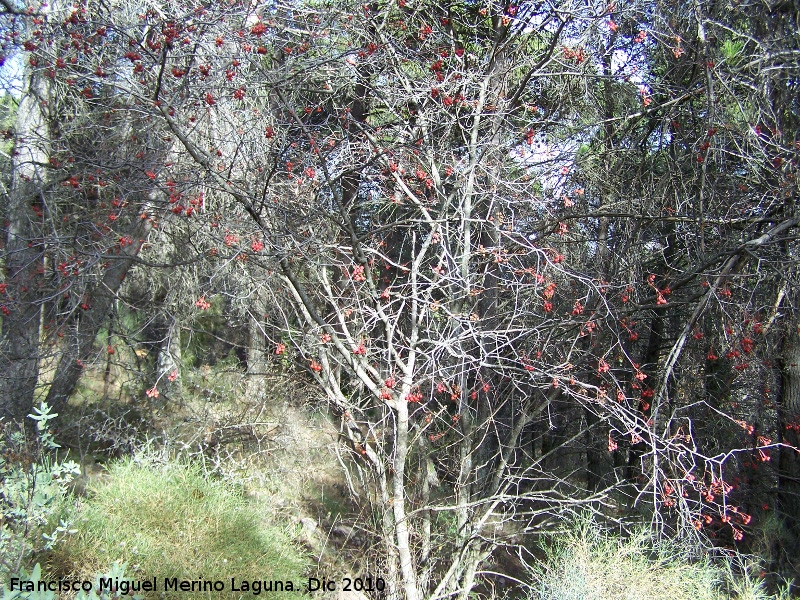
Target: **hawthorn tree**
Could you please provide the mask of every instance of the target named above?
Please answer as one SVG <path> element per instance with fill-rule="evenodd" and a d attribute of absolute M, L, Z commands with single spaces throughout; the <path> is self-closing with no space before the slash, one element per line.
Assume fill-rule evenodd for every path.
<path fill-rule="evenodd" d="M 159 297 L 170 297 L 169 281 L 208 282 L 156 329 L 165 361 L 147 395 L 158 395 L 175 369 L 174 324 L 210 308 L 213 293 L 224 295 L 251 324 L 252 365 L 258 364 L 260 343 L 306 372 L 325 394 L 351 444 L 350 489 L 369 505 L 390 592 L 410 598 L 469 595 L 498 546 L 520 547 L 552 517 L 581 504 L 608 515 L 647 515 L 666 532 L 708 532 L 724 543 L 739 542 L 754 516 L 752 464 L 767 465 L 774 448 L 780 452 L 779 472 L 760 476 L 762 489 L 777 481 L 779 506 L 791 524 L 796 482 L 795 274 L 797 131 L 795 97 L 797 39 L 790 15 L 747 17 L 718 6 L 606 5 L 410 2 L 253 4 L 234 1 L 211 5 L 200 2 L 34 7 L 27 11 L 6 5 L 7 44 L 23 44 L 28 67 L 18 119 L 8 214 L 2 360 L 9 366 L 5 414 L 22 417 L 32 400 L 47 347 L 58 365 L 48 396 L 66 402 L 133 261 L 164 265 L 164 248 L 141 250 L 143 242 L 172 238 L 196 271 L 191 277 L 173 258 Z"/>

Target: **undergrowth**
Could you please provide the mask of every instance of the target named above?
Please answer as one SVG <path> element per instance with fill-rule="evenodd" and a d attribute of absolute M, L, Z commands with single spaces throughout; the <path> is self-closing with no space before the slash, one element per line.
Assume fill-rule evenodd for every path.
<path fill-rule="evenodd" d="M 29 417 L 35 424 L 35 428 L 26 428 L 13 423 L 0 422 L 0 581 L 5 580 L 30 564 L 38 554 L 51 549 L 61 537 L 69 532 L 69 524 L 56 518 L 57 514 L 64 509 L 68 484 L 81 473 L 78 465 L 71 461 L 61 459 L 57 453 L 60 447 L 55 441 L 50 430 L 50 421 L 58 416 L 43 402 Z"/>
<path fill-rule="evenodd" d="M 58 546 L 52 556 L 52 570 L 64 577 L 90 579 L 92 573 L 106 570 L 115 561 L 124 561 L 128 566 L 128 575 L 134 579 L 156 578 L 159 592 L 163 590 L 164 579 L 193 580 L 222 580 L 227 593 L 231 593 L 231 580 L 292 580 L 296 589 L 300 586 L 307 564 L 303 554 L 285 530 L 268 519 L 268 514 L 246 498 L 242 492 L 224 481 L 207 477 L 198 466 L 181 461 L 165 463 L 145 458 L 127 458 L 112 464 L 106 476 L 95 479 L 88 489 L 88 497 L 70 514 L 78 532 Z M 224 597 L 220 592 L 177 592 L 182 599 Z"/>
<path fill-rule="evenodd" d="M 685 546 L 666 540 L 656 540 L 650 532 L 643 529 L 625 538 L 607 532 L 589 518 L 581 518 L 574 522 L 567 533 L 552 539 L 544 545 L 545 560 L 530 567 L 533 582 L 530 600 L 721 600 L 729 598 L 740 600 L 787 600 L 791 597 L 788 589 L 773 595 L 768 593 L 762 581 L 753 573 L 755 569 L 740 555 L 712 557 L 694 547 Z"/>

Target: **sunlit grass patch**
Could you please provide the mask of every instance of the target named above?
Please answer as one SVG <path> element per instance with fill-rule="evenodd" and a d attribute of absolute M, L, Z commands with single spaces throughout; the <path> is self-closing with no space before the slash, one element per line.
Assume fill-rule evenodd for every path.
<path fill-rule="evenodd" d="M 182 463 L 158 464 L 153 461 L 127 459 L 111 465 L 108 474 L 90 484 L 87 498 L 75 509 L 73 525 L 79 531 L 64 542 L 53 556 L 53 568 L 68 576 L 91 579 L 94 572 L 105 572 L 113 562 L 119 560 L 127 562 L 129 576 L 134 579 L 156 579 L 159 593 L 164 590 L 164 579 L 223 581 L 226 597 L 238 597 L 244 594 L 231 591 L 231 577 L 238 582 L 246 580 L 293 582 L 295 589 L 301 586 L 306 563 L 301 551 L 284 529 L 269 520 L 268 509 L 259 507 L 228 483 L 205 476 L 197 466 Z M 181 598 L 221 597 L 219 592 L 178 592 Z"/>
<path fill-rule="evenodd" d="M 534 582 L 531 597 L 540 600 L 720 600 L 731 598 L 742 600 L 765 600 L 785 597 L 769 595 L 760 581 L 751 575 L 747 569 L 735 568 L 740 557 L 710 559 L 707 555 L 668 541 L 657 541 L 646 529 L 625 538 L 608 533 L 590 520 L 577 520 L 570 532 L 552 540 L 545 548 L 545 560 L 532 568 Z"/>

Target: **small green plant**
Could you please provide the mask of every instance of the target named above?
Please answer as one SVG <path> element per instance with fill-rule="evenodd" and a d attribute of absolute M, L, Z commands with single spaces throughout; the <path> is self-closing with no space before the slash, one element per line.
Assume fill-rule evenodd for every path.
<path fill-rule="evenodd" d="M 35 434 L 31 434 L 24 429 L 5 424 L 0 440 L 0 574 L 4 579 L 13 574 L 21 573 L 35 553 L 52 549 L 58 540 L 71 531 L 67 521 L 55 519 L 61 511 L 68 492 L 67 486 L 80 472 L 79 466 L 71 461 L 60 461 L 56 453 L 59 447 L 50 431 L 50 421 L 58 416 L 43 402 L 29 417 L 37 424 Z"/>
<path fill-rule="evenodd" d="M 733 39 L 725 39 L 721 47 L 722 54 L 728 62 L 734 63 L 738 62 L 740 54 L 744 51 L 744 41 Z"/>
<path fill-rule="evenodd" d="M 18 599 L 33 600 L 55 600 L 55 592 L 47 590 L 37 591 L 42 580 L 41 573 L 41 567 L 38 562 L 29 574 L 23 565 L 20 569 L 18 578 L 23 581 L 30 582 L 33 586 L 35 591 L 26 591 L 19 589 L 9 590 L 11 589 L 3 589 L 2 600 L 14 600 Z"/>
<path fill-rule="evenodd" d="M 115 600 L 124 597 L 130 597 L 136 600 L 141 600 L 145 597 L 141 595 L 135 595 L 129 596 L 128 591 L 128 585 L 131 581 L 126 575 L 126 564 L 115 561 L 108 572 L 96 577 L 93 585 L 90 591 L 81 590 L 75 595 L 75 600 Z M 113 583 L 109 586 L 103 586 L 102 579 Z"/>

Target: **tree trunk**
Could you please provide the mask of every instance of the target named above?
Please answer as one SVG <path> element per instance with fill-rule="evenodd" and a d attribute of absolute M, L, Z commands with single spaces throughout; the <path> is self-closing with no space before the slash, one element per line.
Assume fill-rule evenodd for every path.
<path fill-rule="evenodd" d="M 800 450 L 800 390 L 800 339 L 794 335 L 784 353 L 781 363 L 782 382 L 781 387 L 779 413 L 779 429 L 784 445 L 780 449 L 778 463 L 778 490 L 777 511 L 784 521 L 788 544 L 783 543 L 783 553 L 785 557 L 794 557 L 795 562 L 800 554 Z M 781 564 L 778 568 L 784 569 L 788 567 L 793 571 L 800 565 L 790 565 Z"/>
<path fill-rule="evenodd" d="M 110 263 L 101 281 L 86 291 L 89 309 L 83 312 L 76 323 L 73 341 L 61 356 L 46 399 L 49 405 L 58 410 L 65 405 L 73 391 L 83 371 L 83 362 L 91 355 L 96 336 L 106 319 L 113 305 L 116 295 L 141 248 L 141 241 L 119 249 L 119 257 Z M 149 220 L 136 221 L 131 238 L 144 240 L 153 224 Z"/>
<path fill-rule="evenodd" d="M 246 393 L 248 398 L 262 400 L 266 397 L 264 389 L 265 376 L 267 369 L 267 361 L 266 357 L 267 347 L 267 340 L 265 328 L 264 309 L 264 303 L 260 298 L 256 298 L 251 312 L 248 316 L 248 340 L 246 360 L 247 364 L 247 374 Z"/>
<path fill-rule="evenodd" d="M 12 159 L 12 179 L 9 193 L 5 247 L 2 258 L 5 264 L 5 295 L 1 298 L 3 311 L 2 337 L 0 341 L 0 417 L 20 421 L 31 412 L 39 373 L 41 296 L 40 283 L 44 268 L 43 263 L 44 247 L 40 232 L 42 215 L 46 209 L 42 196 L 47 177 L 45 169 L 49 154 L 49 132 L 43 107 L 49 92 L 47 84 L 31 73 L 27 79 L 26 86 L 19 106 L 16 127 L 17 136 Z"/>
<path fill-rule="evenodd" d="M 158 358 L 158 374 L 159 387 L 166 397 L 175 400 L 181 399 L 182 394 L 182 385 L 180 373 L 181 354 L 180 337 L 180 327 L 178 321 L 173 317 L 168 327 L 160 348 Z"/>
<path fill-rule="evenodd" d="M 394 470 L 392 503 L 394 515 L 395 538 L 396 540 L 404 591 L 406 600 L 419 600 L 420 594 L 417 579 L 416 566 L 413 561 L 408 518 L 406 511 L 406 502 L 405 475 L 406 463 L 409 447 L 409 418 L 407 406 L 403 403 L 399 403 L 396 413 L 396 431 L 393 466 Z"/>

